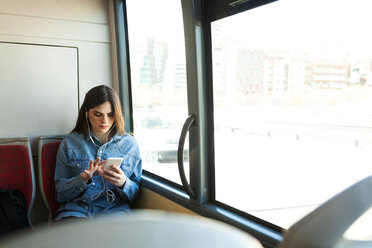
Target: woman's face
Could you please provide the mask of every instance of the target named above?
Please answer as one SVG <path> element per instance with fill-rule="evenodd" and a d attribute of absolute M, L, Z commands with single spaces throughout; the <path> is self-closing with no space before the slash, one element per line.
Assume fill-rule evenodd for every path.
<path fill-rule="evenodd" d="M 102 135 L 107 135 L 115 120 L 115 116 L 110 102 L 106 100 L 106 102 L 93 108 L 89 109 L 88 113 L 88 117 L 90 121 L 91 125 L 93 131 L 97 137 L 98 138 L 104 136 Z"/>

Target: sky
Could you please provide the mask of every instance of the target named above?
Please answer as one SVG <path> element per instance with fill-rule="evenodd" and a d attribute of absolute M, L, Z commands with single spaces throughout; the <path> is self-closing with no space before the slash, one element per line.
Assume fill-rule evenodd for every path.
<path fill-rule="evenodd" d="M 140 33 L 144 32 L 147 35 L 156 39 L 160 41 L 165 40 L 173 39 L 175 32 L 181 28 L 183 28 L 182 23 L 182 19 L 181 0 L 143 0 L 141 1 L 133 0 L 131 1 L 127 1 L 128 22 L 129 30 L 131 27 L 137 29 Z M 136 37 L 140 38 L 141 34 L 136 33 Z"/>
<path fill-rule="evenodd" d="M 350 50 L 363 54 L 367 53 L 371 55 L 372 34 L 369 27 L 372 22 L 372 16 L 370 12 L 372 8 L 372 1 L 366 0 L 281 0 L 219 21 L 221 25 L 226 26 L 226 31 L 232 32 L 228 36 L 232 36 L 239 32 L 240 39 L 245 39 L 247 43 L 257 46 L 262 46 L 266 47 L 271 46 L 284 47 L 310 47 L 317 48 L 326 46 L 333 47 L 346 47 Z"/>
<path fill-rule="evenodd" d="M 344 49 L 353 53 L 355 57 L 372 57 L 372 35 L 369 27 L 372 22 L 372 17 L 370 13 L 372 6 L 372 0 L 280 0 L 215 22 L 224 27 L 224 31 L 227 37 L 239 37 L 247 45 L 266 48 L 270 47 L 281 48 L 305 48 L 310 49 L 331 48 L 335 54 Z M 176 34 L 179 36 L 183 29 L 182 20 L 181 0 L 147 0 L 137 1 L 127 1 L 128 9 L 128 19 L 131 43 L 143 41 L 148 36 L 160 41 L 168 42 L 176 39 Z M 216 24 L 212 23 L 212 28 Z"/>

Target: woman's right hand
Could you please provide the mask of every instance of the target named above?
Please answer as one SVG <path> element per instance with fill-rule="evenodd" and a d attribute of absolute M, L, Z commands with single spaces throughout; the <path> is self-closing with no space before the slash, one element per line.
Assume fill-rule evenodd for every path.
<path fill-rule="evenodd" d="M 105 161 L 100 161 L 100 158 L 97 158 L 94 162 L 91 160 L 90 159 L 89 168 L 85 170 L 81 173 L 81 177 L 82 179 L 85 183 L 89 181 L 93 176 L 99 173 L 99 168 L 103 165 Z"/>

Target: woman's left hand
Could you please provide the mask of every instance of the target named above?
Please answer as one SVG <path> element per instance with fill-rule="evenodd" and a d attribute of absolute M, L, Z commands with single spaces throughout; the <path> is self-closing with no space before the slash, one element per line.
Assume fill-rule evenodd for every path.
<path fill-rule="evenodd" d="M 120 188 L 123 188 L 127 178 L 123 172 L 117 165 L 113 165 L 110 169 L 102 169 L 99 174 L 106 180 L 112 184 Z"/>

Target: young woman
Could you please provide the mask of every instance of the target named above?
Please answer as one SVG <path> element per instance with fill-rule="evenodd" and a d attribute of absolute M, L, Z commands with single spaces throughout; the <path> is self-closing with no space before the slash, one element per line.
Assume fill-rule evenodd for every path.
<path fill-rule="evenodd" d="M 135 139 L 124 131 L 124 122 L 119 97 L 113 89 L 107 86 L 102 85 L 93 88 L 87 93 L 80 109 L 75 127 L 63 140 L 58 150 L 55 174 L 56 200 L 61 203 L 56 215 L 56 221 L 67 217 L 92 218 L 103 214 L 124 213 L 130 209 L 128 202 L 133 200 L 138 193 L 140 180 L 142 172 L 142 162 L 138 145 Z M 106 160 L 113 157 L 123 158 L 121 165 L 106 169 L 102 167 Z"/>

